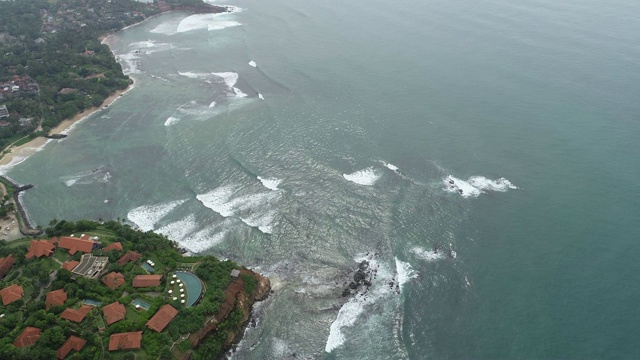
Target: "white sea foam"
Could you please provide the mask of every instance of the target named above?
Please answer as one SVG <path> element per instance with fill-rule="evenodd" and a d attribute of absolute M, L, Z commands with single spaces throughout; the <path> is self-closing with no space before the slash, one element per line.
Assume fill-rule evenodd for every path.
<path fill-rule="evenodd" d="M 187 199 L 179 200 L 152 205 L 145 205 L 132 209 L 127 215 L 128 220 L 135 224 L 143 231 L 153 230 L 156 223 L 178 206 L 187 201 Z"/>
<path fill-rule="evenodd" d="M 171 35 L 175 34 L 177 30 L 177 26 L 174 22 L 168 21 L 160 24 L 153 29 L 148 32 L 153 33 L 168 35 Z"/>
<path fill-rule="evenodd" d="M 281 179 L 273 178 L 264 178 L 260 176 L 257 176 L 257 179 L 267 188 L 275 191 L 279 190 L 278 186 L 282 181 Z"/>
<path fill-rule="evenodd" d="M 37 152 L 41 151 L 52 139 L 47 139 L 47 141 L 40 146 L 26 147 L 22 148 L 18 151 L 15 149 L 12 150 L 12 158 L 9 163 L 4 165 L 0 165 L 0 174 L 5 174 L 11 169 L 15 166 L 23 162 L 28 159 L 28 157 L 32 155 Z"/>
<path fill-rule="evenodd" d="M 164 124 L 164 126 L 168 126 L 166 127 L 173 125 L 177 123 L 182 119 L 178 118 L 172 116 L 168 118 L 167 119 Z"/>
<path fill-rule="evenodd" d="M 119 62 L 124 63 L 123 72 L 128 75 L 129 74 L 142 73 L 138 68 L 139 64 L 139 53 L 137 53 L 137 49 L 128 53 L 118 55 Z"/>
<path fill-rule="evenodd" d="M 257 65 L 255 61 L 251 60 L 248 64 L 253 67 L 255 67 L 253 68 L 257 67 Z"/>
<path fill-rule="evenodd" d="M 171 240 L 182 243 L 186 237 L 196 229 L 198 225 L 195 219 L 195 215 L 191 214 L 184 218 L 166 225 L 156 230 L 155 231 L 166 236 Z"/>
<path fill-rule="evenodd" d="M 475 176 L 471 177 L 466 181 L 462 180 L 451 175 L 450 175 L 443 179 L 446 191 L 459 194 L 464 197 L 477 197 L 488 191 L 495 191 L 504 192 L 510 189 L 519 189 L 505 178 L 500 178 L 495 180 L 491 180 L 481 176 Z"/>
<path fill-rule="evenodd" d="M 401 287 L 411 279 L 417 277 L 417 273 L 413 270 L 410 264 L 402 261 L 395 258 L 397 277 L 398 282 L 400 287 Z"/>
<path fill-rule="evenodd" d="M 227 204 L 232 195 L 240 188 L 236 185 L 225 185 L 217 188 L 209 192 L 204 194 L 198 195 L 196 197 L 204 206 L 216 212 L 224 217 L 228 217 L 233 215 L 233 209 Z"/>
<path fill-rule="evenodd" d="M 258 98 L 262 100 L 264 100 L 264 98 L 262 94 L 260 93 L 258 93 Z"/>
<path fill-rule="evenodd" d="M 433 261 L 445 258 L 445 255 L 443 251 L 427 250 L 419 247 L 415 247 L 411 249 L 412 254 L 413 253 L 422 259 L 428 261 Z"/>
<path fill-rule="evenodd" d="M 394 165 L 389 163 L 385 163 L 384 165 L 389 169 L 395 172 L 398 172 L 399 170 L 399 168 L 398 167 Z"/>
<path fill-rule="evenodd" d="M 211 108 L 215 107 L 216 103 L 217 102 L 213 101 L 209 104 L 209 108 Z"/>
<path fill-rule="evenodd" d="M 372 167 L 357 171 L 351 174 L 343 174 L 343 177 L 347 180 L 355 183 L 360 185 L 369 186 L 374 185 L 376 181 L 382 176 Z"/>
<path fill-rule="evenodd" d="M 182 76 L 188 77 L 194 79 L 201 79 L 206 78 L 211 75 L 208 73 L 197 73 L 188 71 L 186 72 L 180 72 L 179 70 L 178 74 Z"/>

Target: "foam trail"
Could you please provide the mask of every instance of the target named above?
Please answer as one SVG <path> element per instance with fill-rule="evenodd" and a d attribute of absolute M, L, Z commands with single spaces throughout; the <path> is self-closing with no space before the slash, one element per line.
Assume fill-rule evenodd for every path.
<path fill-rule="evenodd" d="M 251 60 L 248 64 L 253 67 L 255 67 L 253 68 L 257 67 L 257 65 L 255 61 Z"/>
<path fill-rule="evenodd" d="M 373 185 L 379 179 L 381 175 L 372 167 L 365 169 L 355 172 L 351 174 L 343 174 L 343 177 L 347 180 L 355 183 L 360 185 L 369 186 Z"/>
<path fill-rule="evenodd" d="M 239 88 L 235 87 L 233 87 L 233 90 L 237 97 L 242 98 L 244 98 L 248 96 L 246 93 L 242 92 Z"/>
<path fill-rule="evenodd" d="M 399 168 L 398 167 L 394 165 L 389 163 L 385 163 L 384 165 L 389 169 L 395 172 L 398 172 L 399 170 Z"/>
<path fill-rule="evenodd" d="M 264 98 L 262 94 L 258 93 L 258 98 L 262 100 L 264 100 Z"/>
<path fill-rule="evenodd" d="M 193 253 L 201 253 L 222 242 L 229 230 L 224 229 L 220 229 L 220 226 L 215 226 L 213 227 L 203 229 L 197 232 L 192 233 L 185 237 L 180 241 L 180 245 L 184 247 Z"/>
<path fill-rule="evenodd" d="M 245 218 L 240 219 L 246 224 L 257 229 L 266 234 L 272 234 L 273 230 L 272 223 L 276 213 L 275 211 L 270 211 L 264 214 L 255 214 Z"/>
<path fill-rule="evenodd" d="M 257 176 L 257 178 L 263 185 L 264 186 L 269 189 L 275 191 L 279 190 L 278 186 L 282 181 L 281 179 L 273 178 L 264 178 L 260 176 Z"/>
<path fill-rule="evenodd" d="M 434 261 L 445 258 L 445 254 L 441 251 L 430 250 L 426 250 L 422 248 L 418 247 L 414 247 L 410 251 L 422 259 L 431 262 L 429 261 Z"/>
<path fill-rule="evenodd" d="M 194 79 L 200 79 L 205 78 L 209 76 L 209 74 L 205 73 L 186 72 L 180 72 L 179 70 L 178 74 L 182 76 L 188 77 Z"/>
<path fill-rule="evenodd" d="M 135 224 L 143 231 L 153 230 L 156 223 L 178 206 L 187 201 L 187 199 L 182 200 L 178 200 L 170 202 L 152 205 L 145 205 L 132 209 L 127 215 L 128 220 Z"/>
<path fill-rule="evenodd" d="M 216 103 L 217 102 L 213 101 L 209 104 L 209 108 L 213 108 L 216 104 Z"/>
<path fill-rule="evenodd" d="M 168 118 L 167 119 L 163 125 L 167 127 L 173 125 L 177 123 L 182 119 L 178 118 L 172 116 Z"/>
<path fill-rule="evenodd" d="M 417 277 L 417 273 L 413 270 L 409 263 L 401 261 L 395 258 L 396 270 L 398 277 L 397 279 L 400 287 L 401 287 L 411 279 Z"/>

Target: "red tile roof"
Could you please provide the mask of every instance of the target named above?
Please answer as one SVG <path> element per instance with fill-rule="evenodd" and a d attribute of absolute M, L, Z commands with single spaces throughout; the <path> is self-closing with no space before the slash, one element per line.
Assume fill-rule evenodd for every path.
<path fill-rule="evenodd" d="M 62 268 L 67 269 L 65 270 L 72 271 L 80 262 L 78 261 L 72 260 L 70 261 L 65 262 L 62 264 Z"/>
<path fill-rule="evenodd" d="M 120 242 L 116 242 L 109 245 L 102 249 L 106 252 L 107 251 L 113 250 L 122 251 L 123 249 L 122 245 Z"/>
<path fill-rule="evenodd" d="M 125 318 L 126 314 L 126 310 L 125 306 L 120 303 L 116 301 L 116 302 L 110 304 L 103 307 L 102 310 L 105 317 L 108 325 L 112 324 Z"/>
<path fill-rule="evenodd" d="M 120 258 L 117 262 L 120 266 L 122 266 L 129 262 L 134 262 L 138 260 L 142 257 L 142 255 L 136 252 L 132 251 L 128 251 L 127 253 Z"/>
<path fill-rule="evenodd" d="M 133 349 L 137 349 L 141 348 L 142 330 L 137 332 L 133 332 L 123 333 L 114 334 L 110 336 L 109 347 L 109 351 L 122 350 Z"/>
<path fill-rule="evenodd" d="M 91 306 L 83 304 L 79 309 L 66 308 L 60 316 L 60 317 L 64 319 L 78 323 L 82 322 L 88 313 L 92 310 Z"/>
<path fill-rule="evenodd" d="M 50 256 L 55 248 L 55 246 L 46 240 L 30 240 L 30 246 L 25 258 L 29 259 L 33 257 L 39 258 L 44 256 L 46 257 Z"/>
<path fill-rule="evenodd" d="M 25 347 L 30 346 L 36 343 L 39 338 L 41 334 L 41 329 L 32 327 L 26 327 L 22 333 L 17 337 L 13 344 L 16 347 L 21 348 Z"/>
<path fill-rule="evenodd" d="M 123 274 L 118 272 L 111 272 L 102 278 L 102 282 L 108 287 L 113 290 L 118 287 L 125 283 L 125 278 Z"/>
<path fill-rule="evenodd" d="M 2 301 L 5 306 L 11 303 L 21 299 L 24 293 L 23 288 L 16 284 L 14 284 L 1 290 L 0 291 L 0 297 L 2 297 Z"/>
<path fill-rule="evenodd" d="M 167 304 L 162 307 L 146 324 L 148 327 L 157 332 L 161 332 L 172 320 L 178 313 L 178 310 L 171 306 L 172 305 Z"/>
<path fill-rule="evenodd" d="M 15 262 L 15 257 L 14 259 L 13 255 L 9 254 L 8 256 L 4 258 L 0 258 L 0 279 L 4 278 L 9 269 L 13 266 Z"/>
<path fill-rule="evenodd" d="M 78 337 L 71 335 L 65 342 L 57 351 L 57 358 L 61 360 L 65 358 L 72 350 L 80 351 L 85 345 L 87 341 Z"/>
<path fill-rule="evenodd" d="M 62 289 L 57 290 L 53 291 L 47 293 L 45 302 L 47 311 L 52 305 L 58 306 L 63 305 L 66 300 L 67 300 L 67 296 L 66 292 Z"/>
<path fill-rule="evenodd" d="M 162 277 L 162 275 L 138 275 L 133 279 L 132 286 L 136 288 L 141 287 L 151 287 L 160 286 L 160 281 Z"/>
<path fill-rule="evenodd" d="M 72 255 L 79 251 L 85 253 L 89 253 L 93 250 L 94 244 L 98 244 L 93 241 L 88 239 L 88 237 L 79 238 L 71 237 L 61 237 L 58 242 L 58 247 L 60 248 L 67 249 Z"/>

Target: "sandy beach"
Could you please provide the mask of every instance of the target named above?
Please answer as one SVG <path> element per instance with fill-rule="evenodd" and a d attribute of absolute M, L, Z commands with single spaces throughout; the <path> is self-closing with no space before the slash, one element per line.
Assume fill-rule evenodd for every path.
<path fill-rule="evenodd" d="M 50 139 L 39 137 L 19 146 L 12 146 L 7 149 L 8 153 L 3 156 L 0 160 L 0 166 L 12 165 L 24 160 L 41 149 Z M 62 122 L 50 131 L 50 134 L 58 134 L 67 132 L 77 123 L 85 119 L 95 112 L 100 110 L 104 107 L 109 105 L 119 98 L 123 94 L 134 88 L 135 81 L 126 88 L 116 92 L 110 96 L 98 107 L 89 108 L 70 119 L 63 120 Z"/>

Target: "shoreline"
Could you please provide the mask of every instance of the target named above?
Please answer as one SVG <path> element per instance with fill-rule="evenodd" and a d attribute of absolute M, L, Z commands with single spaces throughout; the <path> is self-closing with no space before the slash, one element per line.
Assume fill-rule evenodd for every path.
<path fill-rule="evenodd" d="M 11 146 L 4 151 L 8 151 L 0 160 L 0 168 L 6 168 L 14 166 L 26 160 L 27 158 L 43 149 L 44 147 L 51 139 L 43 137 L 38 137 L 18 146 Z M 123 95 L 135 87 L 135 79 L 130 77 L 131 83 L 124 89 L 117 91 L 105 99 L 101 105 L 97 107 L 93 107 L 89 108 L 69 119 L 64 120 L 54 128 L 50 130 L 49 134 L 68 134 L 73 128 L 77 124 L 81 122 L 105 107 L 110 105 Z"/>

